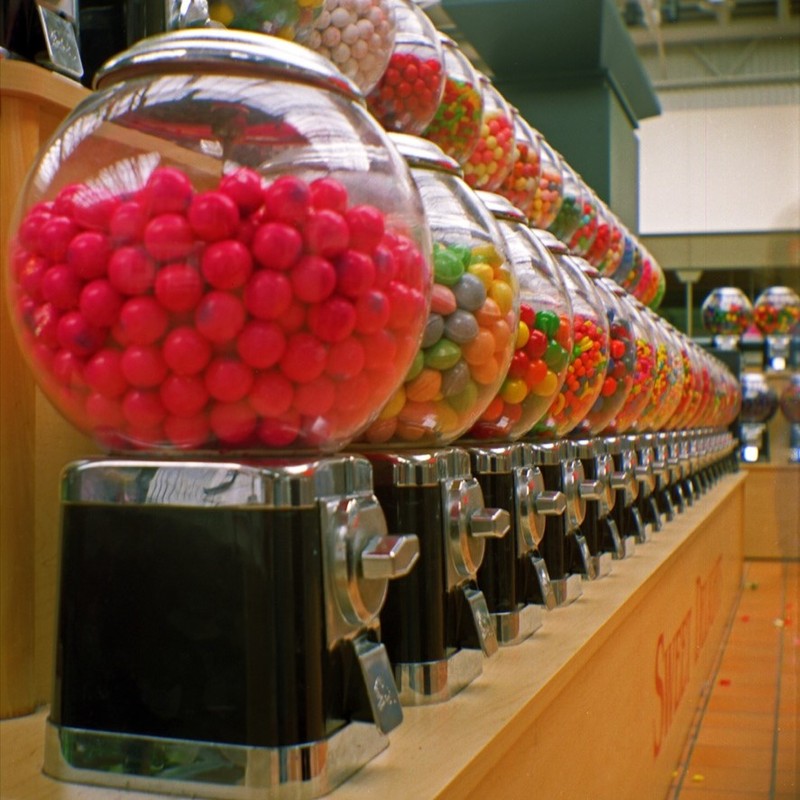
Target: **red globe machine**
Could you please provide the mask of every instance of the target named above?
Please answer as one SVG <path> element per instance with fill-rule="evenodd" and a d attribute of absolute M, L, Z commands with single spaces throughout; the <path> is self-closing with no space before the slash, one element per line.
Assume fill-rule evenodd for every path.
<path fill-rule="evenodd" d="M 325 794 L 385 747 L 402 714 L 392 670 L 379 634 L 379 617 L 391 579 L 409 574 L 420 550 L 416 535 L 389 529 L 373 489 L 371 464 L 361 456 L 336 454 L 390 399 L 417 354 L 431 290 L 430 236 L 417 190 L 401 156 L 368 112 L 357 90 L 328 62 L 298 45 L 248 33 L 203 28 L 148 38 L 106 64 L 97 77 L 97 91 L 74 110 L 41 152 L 21 196 L 9 261 L 10 308 L 20 344 L 44 392 L 68 420 L 109 450 L 109 455 L 67 465 L 62 478 L 62 536 L 55 689 L 46 734 L 45 772 L 57 779 L 197 796 L 243 798 L 263 792 L 306 798 Z"/>
<path fill-rule="evenodd" d="M 431 304 L 420 348 L 403 384 L 352 447 L 363 453 L 373 465 L 376 491 L 391 531 L 414 530 L 420 540 L 420 569 L 394 582 L 381 615 L 382 632 L 403 704 L 413 705 L 443 702 L 462 690 L 481 673 L 483 658 L 496 652 L 499 643 L 487 603 L 476 577 L 489 544 L 510 530 L 509 508 L 486 508 L 481 486 L 472 472 L 469 452 L 457 442 L 494 398 L 508 368 L 518 314 L 518 291 L 501 235 L 492 216 L 462 178 L 459 164 L 428 139 L 402 134 L 390 135 L 409 165 L 423 203 L 433 239 L 434 281 Z"/>

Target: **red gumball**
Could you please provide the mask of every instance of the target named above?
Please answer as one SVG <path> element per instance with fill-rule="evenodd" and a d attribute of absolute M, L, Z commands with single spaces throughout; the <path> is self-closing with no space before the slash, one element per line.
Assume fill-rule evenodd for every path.
<path fill-rule="evenodd" d="M 192 199 L 187 212 L 188 221 L 195 236 L 207 242 L 214 242 L 231 238 L 235 235 L 239 224 L 239 210 L 235 202 L 226 194 L 220 191 L 206 191 L 195 195 Z"/>
<path fill-rule="evenodd" d="M 212 348 L 207 339 L 194 328 L 189 326 L 182 326 L 174 329 L 167 334 L 162 346 L 162 353 L 165 361 L 172 372 L 178 375 L 193 375 L 203 370 L 211 359 Z"/>
<path fill-rule="evenodd" d="M 299 178 L 287 174 L 275 180 L 264 192 L 264 209 L 269 218 L 292 225 L 301 225 L 305 220 L 311 207 L 311 192 L 307 184 Z"/>
<path fill-rule="evenodd" d="M 256 375 L 248 398 L 249 404 L 263 417 L 277 417 L 288 411 L 292 404 L 294 393 L 293 383 L 279 371 L 271 371 Z"/>

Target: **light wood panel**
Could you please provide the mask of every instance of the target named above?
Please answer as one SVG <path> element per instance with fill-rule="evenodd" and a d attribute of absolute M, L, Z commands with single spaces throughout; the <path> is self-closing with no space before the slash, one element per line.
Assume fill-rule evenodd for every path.
<path fill-rule="evenodd" d="M 746 488 L 744 539 L 744 554 L 746 558 L 800 559 L 800 465 L 753 464 L 745 467 L 749 477 Z"/>
<path fill-rule="evenodd" d="M 390 747 L 329 796 L 335 800 L 455 798 L 530 798 L 533 785 L 539 797 L 629 800 L 665 796 L 685 741 L 686 735 L 740 585 L 745 474 L 727 478 L 627 560 L 615 563 L 610 577 L 584 584 L 584 596 L 571 606 L 550 612 L 533 638 L 515 647 L 503 649 L 485 665 L 483 675 L 447 704 L 405 710 L 405 722 L 390 736 Z M 23 800 L 145 800 L 154 795 L 54 783 L 40 774 L 45 714 L 0 723 L 0 796 Z M 665 706 L 668 687 L 675 702 Z M 674 668 L 668 678 L 667 659 Z"/>

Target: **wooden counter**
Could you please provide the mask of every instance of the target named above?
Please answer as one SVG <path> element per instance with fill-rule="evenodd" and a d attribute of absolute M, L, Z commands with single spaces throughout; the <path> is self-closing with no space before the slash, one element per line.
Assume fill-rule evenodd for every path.
<path fill-rule="evenodd" d="M 479 797 L 528 798 L 534 795 L 552 799 L 636 800 L 665 797 L 704 685 L 710 674 L 741 584 L 745 473 L 727 477 L 696 504 L 635 551 L 634 557 L 614 564 L 611 576 L 584 585 L 584 595 L 575 604 L 550 612 L 532 639 L 501 651 L 485 664 L 483 675 L 447 704 L 406 709 L 404 723 L 390 735 L 390 746 L 330 796 L 334 800 L 394 800 Z M 0 796 L 14 800 L 152 800 L 154 795 L 56 783 L 40 774 L 45 711 L 22 719 L 0 723 Z"/>
<path fill-rule="evenodd" d="M 744 537 L 744 558 L 800 559 L 800 464 L 782 464 L 768 463 L 742 465 L 749 476 L 746 486 Z"/>
<path fill-rule="evenodd" d="M 89 440 L 66 423 L 37 388 L 17 346 L 6 312 L 0 316 L 0 547 L 0 718 L 27 713 L 49 697 L 51 683 L 58 530 L 58 476 L 62 467 L 71 459 L 97 452 Z M 27 62 L 0 59 L 0 290 L 5 307 L 5 281 L 9 226 L 24 178 L 38 151 L 73 106 L 87 95 L 87 90 L 75 82 Z"/>

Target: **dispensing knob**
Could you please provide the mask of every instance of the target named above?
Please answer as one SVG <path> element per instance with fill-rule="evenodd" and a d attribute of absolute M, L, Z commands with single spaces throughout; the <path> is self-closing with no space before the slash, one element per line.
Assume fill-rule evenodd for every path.
<path fill-rule="evenodd" d="M 610 484 L 612 489 L 622 491 L 627 490 L 632 479 L 631 473 L 626 472 L 612 472 L 610 475 Z"/>
<path fill-rule="evenodd" d="M 417 536 L 413 534 L 399 535 L 375 536 L 367 544 L 361 554 L 361 571 L 364 578 L 369 580 L 390 579 L 402 577 L 408 574 L 416 563 L 419 557 L 419 541 Z"/>
<path fill-rule="evenodd" d="M 578 488 L 581 499 L 597 501 L 601 500 L 603 495 L 603 485 L 601 480 L 584 480 L 579 483 Z"/>
<path fill-rule="evenodd" d="M 652 464 L 639 464 L 634 467 L 634 474 L 637 481 L 641 483 L 649 483 L 654 476 L 653 468 Z"/>
<path fill-rule="evenodd" d="M 566 508 L 566 497 L 562 491 L 542 491 L 536 495 L 533 501 L 534 509 L 535 513 L 545 515 L 559 515 L 563 514 Z"/>
<path fill-rule="evenodd" d="M 511 523 L 509 510 L 494 508 L 485 508 L 474 511 L 470 516 L 469 521 L 469 531 L 471 536 L 482 538 L 501 538 L 508 532 Z"/>

